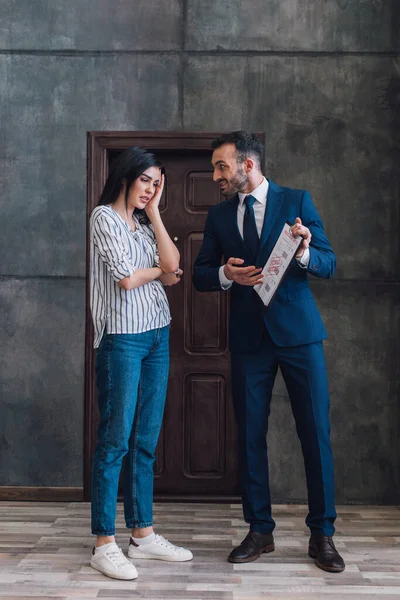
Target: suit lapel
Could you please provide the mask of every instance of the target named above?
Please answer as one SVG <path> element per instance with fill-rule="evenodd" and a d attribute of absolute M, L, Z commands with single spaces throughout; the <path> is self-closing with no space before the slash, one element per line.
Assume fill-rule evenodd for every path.
<path fill-rule="evenodd" d="M 273 228 L 276 219 L 282 205 L 284 194 L 282 189 L 273 182 L 269 180 L 269 186 L 267 196 L 267 200 L 266 209 L 260 242 L 260 249 L 259 256 L 263 255 L 263 252 Z"/>

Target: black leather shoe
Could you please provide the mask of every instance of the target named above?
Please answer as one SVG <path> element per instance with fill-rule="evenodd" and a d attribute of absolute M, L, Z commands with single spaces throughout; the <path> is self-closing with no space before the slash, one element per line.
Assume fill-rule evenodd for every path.
<path fill-rule="evenodd" d="M 311 558 L 315 559 L 316 566 L 328 572 L 342 572 L 345 568 L 345 564 L 342 558 L 337 551 L 333 542 L 332 537 L 319 534 L 312 534 L 309 541 L 309 548 L 308 553 Z"/>
<path fill-rule="evenodd" d="M 228 562 L 239 563 L 244 563 L 254 561 L 260 557 L 262 553 L 268 553 L 275 550 L 274 540 L 272 534 L 262 534 L 250 530 L 246 537 L 239 546 L 233 549 L 228 558 Z"/>

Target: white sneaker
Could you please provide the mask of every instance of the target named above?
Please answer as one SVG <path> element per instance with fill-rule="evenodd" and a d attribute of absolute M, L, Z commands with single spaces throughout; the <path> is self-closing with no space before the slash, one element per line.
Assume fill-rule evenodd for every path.
<path fill-rule="evenodd" d="M 140 559 L 141 558 L 164 560 L 162 561 L 180 562 L 189 561 L 193 559 L 193 555 L 191 551 L 174 545 L 160 535 L 155 534 L 155 535 L 151 542 L 138 545 L 137 546 L 131 537 L 128 552 L 128 557 Z"/>
<path fill-rule="evenodd" d="M 93 568 L 111 578 L 126 580 L 132 580 L 137 578 L 138 574 L 135 567 L 125 556 L 122 551 L 115 542 L 96 548 L 93 548 L 93 553 L 90 564 Z"/>

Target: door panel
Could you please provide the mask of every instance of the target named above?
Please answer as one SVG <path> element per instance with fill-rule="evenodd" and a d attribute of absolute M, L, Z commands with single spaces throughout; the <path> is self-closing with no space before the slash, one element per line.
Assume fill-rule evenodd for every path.
<path fill-rule="evenodd" d="M 225 477 L 226 472 L 226 446 L 225 442 L 226 420 L 226 384 L 224 376 L 216 374 L 191 374 L 185 377 L 184 396 L 184 430 L 185 434 L 184 445 L 184 477 L 205 479 Z"/>
<path fill-rule="evenodd" d="M 185 327 L 185 349 L 188 354 L 225 354 L 227 350 L 227 302 L 228 294 L 218 293 L 199 293 L 191 286 L 185 294 L 186 310 L 187 317 Z M 199 233 L 191 233 L 187 235 L 185 254 L 185 269 L 193 272 L 194 262 L 202 244 L 203 235 Z"/>

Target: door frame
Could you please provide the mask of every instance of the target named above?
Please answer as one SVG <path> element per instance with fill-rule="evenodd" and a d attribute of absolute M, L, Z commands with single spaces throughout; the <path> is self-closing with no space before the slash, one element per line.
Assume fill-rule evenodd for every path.
<path fill-rule="evenodd" d="M 211 142 L 222 133 L 220 132 L 147 131 L 89 131 L 87 135 L 87 194 L 86 217 L 86 305 L 85 328 L 85 379 L 84 402 L 84 501 L 90 501 L 90 489 L 91 469 L 97 425 L 93 417 L 97 408 L 96 400 L 94 371 L 95 351 L 93 347 L 94 334 L 90 306 L 90 249 L 89 220 L 91 212 L 97 204 L 107 176 L 107 153 L 111 150 L 123 150 L 134 145 L 151 150 L 155 153 L 162 150 L 189 150 L 211 150 Z M 256 133 L 257 137 L 264 143 L 264 133 Z M 218 501 L 218 498 L 208 498 L 208 500 Z M 227 497 L 223 501 L 229 501 L 234 499 Z M 161 500 L 169 500 L 166 496 Z"/>

